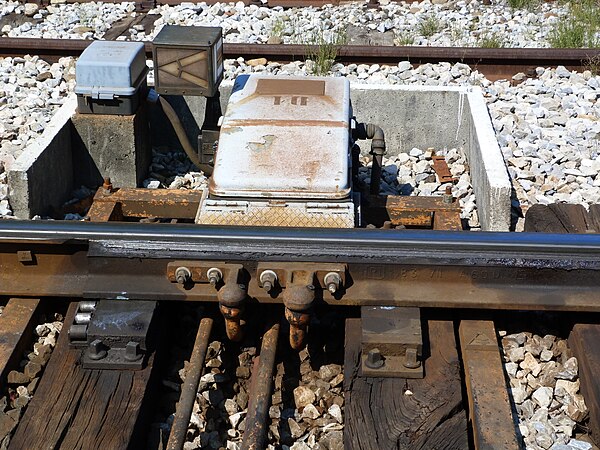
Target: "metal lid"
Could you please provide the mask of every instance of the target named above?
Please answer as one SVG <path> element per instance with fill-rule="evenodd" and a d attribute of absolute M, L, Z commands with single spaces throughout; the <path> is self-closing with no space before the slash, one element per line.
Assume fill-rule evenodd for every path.
<path fill-rule="evenodd" d="M 225 197 L 315 199 L 346 199 L 350 192 L 349 169 L 349 132 L 350 110 L 349 82 L 344 78 L 306 77 L 272 77 L 252 75 L 241 90 L 232 94 L 223 120 L 215 160 L 215 166 L 209 187 L 211 195 Z"/>

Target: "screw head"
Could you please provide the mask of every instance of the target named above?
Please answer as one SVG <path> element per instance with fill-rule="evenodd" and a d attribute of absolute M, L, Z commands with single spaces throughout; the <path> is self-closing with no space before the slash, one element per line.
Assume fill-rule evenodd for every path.
<path fill-rule="evenodd" d="M 365 364 L 368 368 L 375 369 L 381 368 L 385 363 L 383 356 L 379 350 L 376 348 L 369 351 L 366 359 Z"/>

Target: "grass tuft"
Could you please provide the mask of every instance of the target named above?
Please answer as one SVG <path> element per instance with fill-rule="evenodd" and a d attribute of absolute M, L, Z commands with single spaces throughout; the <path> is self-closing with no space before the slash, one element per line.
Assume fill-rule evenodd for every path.
<path fill-rule="evenodd" d="M 479 38 L 478 42 L 478 46 L 484 48 L 502 48 L 506 45 L 501 35 L 494 33 L 489 34 L 483 35 Z"/>
<path fill-rule="evenodd" d="M 440 21 L 437 17 L 433 16 L 427 16 L 426 18 L 419 22 L 418 26 L 418 30 L 421 35 L 427 38 L 432 36 L 442 30 L 442 25 Z"/>
<path fill-rule="evenodd" d="M 568 15 L 559 19 L 556 25 L 549 34 L 548 39 L 552 47 L 557 48 L 591 48 L 600 47 L 600 4 L 595 0 L 577 0 L 570 3 Z"/>
<path fill-rule="evenodd" d="M 400 31 L 402 32 L 397 32 L 394 39 L 394 44 L 397 46 L 409 46 L 414 44 L 415 38 L 414 34 L 412 32 L 408 31 Z"/>
<path fill-rule="evenodd" d="M 600 75 L 600 55 L 595 55 L 595 56 L 587 58 L 585 62 L 584 63 L 584 68 L 592 73 L 593 76 L 597 76 Z"/>
<path fill-rule="evenodd" d="M 508 0 L 509 6 L 514 9 L 523 9 L 532 10 L 536 8 L 541 4 L 540 0 Z"/>
<path fill-rule="evenodd" d="M 325 30 L 317 29 L 306 35 L 302 42 L 306 47 L 306 59 L 312 61 L 312 64 L 308 67 L 311 73 L 318 76 L 327 75 L 331 70 L 337 56 L 339 47 L 347 42 L 346 33 L 333 31 L 327 37 Z"/>

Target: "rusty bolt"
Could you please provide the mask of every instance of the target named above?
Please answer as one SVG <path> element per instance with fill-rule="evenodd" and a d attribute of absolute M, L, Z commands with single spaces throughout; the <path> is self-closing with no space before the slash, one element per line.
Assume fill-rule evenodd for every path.
<path fill-rule="evenodd" d="M 264 290 L 268 293 L 273 289 L 278 278 L 276 273 L 271 270 L 264 270 L 260 275 L 259 279 L 262 286 Z"/>
<path fill-rule="evenodd" d="M 102 187 L 105 194 L 111 194 L 113 190 L 113 186 L 110 178 L 106 177 L 107 178 L 104 178 Z"/>
<path fill-rule="evenodd" d="M 301 350 L 304 346 L 307 332 L 307 328 L 310 321 L 310 314 L 307 312 L 299 312 L 293 311 L 286 307 L 285 312 L 285 316 L 290 324 L 290 333 L 289 338 L 290 346 L 295 350 Z"/>
<path fill-rule="evenodd" d="M 176 282 L 183 285 L 191 281 L 192 275 L 190 270 L 186 267 L 182 266 L 183 267 L 178 267 L 175 272 L 175 276 Z"/>
<path fill-rule="evenodd" d="M 223 277 L 223 275 L 220 269 L 216 268 L 209 268 L 207 272 L 207 276 L 210 284 L 214 287 L 215 287 L 222 281 Z"/>
<path fill-rule="evenodd" d="M 328 290 L 332 295 L 338 291 L 340 287 L 342 282 L 341 278 L 339 274 L 335 272 L 330 272 L 325 275 L 324 279 L 324 283 Z"/>
<path fill-rule="evenodd" d="M 227 335 L 230 340 L 234 342 L 238 342 L 242 340 L 243 336 L 243 331 L 241 323 L 242 315 L 243 311 L 242 308 L 230 307 L 220 304 L 220 310 L 225 320 L 226 330 Z"/>
<path fill-rule="evenodd" d="M 451 204 L 453 200 L 451 186 L 447 185 L 449 186 L 446 186 L 444 196 L 443 194 L 443 199 L 444 203 L 449 204 Z"/>
<path fill-rule="evenodd" d="M 385 363 L 383 356 L 380 351 L 376 347 L 368 352 L 365 364 L 368 368 L 375 369 L 381 368 Z"/>
<path fill-rule="evenodd" d="M 406 351 L 405 355 L 405 359 L 403 363 L 404 367 L 412 369 L 415 369 L 421 366 L 421 362 L 418 360 L 417 349 L 415 348 L 407 348 Z"/>
<path fill-rule="evenodd" d="M 107 352 L 103 343 L 100 339 L 96 339 L 89 344 L 88 351 L 88 355 L 90 359 L 95 360 L 99 360 L 104 358 L 107 356 Z"/>

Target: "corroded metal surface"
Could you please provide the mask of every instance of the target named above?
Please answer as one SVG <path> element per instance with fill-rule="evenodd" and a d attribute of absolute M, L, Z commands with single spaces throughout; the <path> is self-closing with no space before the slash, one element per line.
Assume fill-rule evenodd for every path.
<path fill-rule="evenodd" d="M 432 156 L 433 164 L 433 168 L 437 176 L 440 183 L 452 183 L 458 180 L 454 177 L 453 177 L 447 164 L 444 156 L 436 156 Z"/>
<path fill-rule="evenodd" d="M 253 75 L 247 81 L 241 90 L 232 93 L 221 125 L 213 175 L 209 181 L 210 196 L 262 199 L 282 198 L 306 201 L 343 200 L 349 196 L 351 188 L 348 174 L 349 166 L 350 89 L 348 80 L 342 78 L 320 77 L 280 77 Z"/>
<path fill-rule="evenodd" d="M 490 321 L 462 320 L 459 327 L 459 335 L 469 403 L 469 416 L 473 429 L 473 437 L 476 449 L 480 450 L 497 449 L 517 449 L 521 448 L 516 430 L 510 402 L 494 324 Z"/>
<path fill-rule="evenodd" d="M 290 329 L 289 342 L 292 349 L 297 350 L 301 350 L 304 346 L 306 342 L 306 337 L 308 325 L 310 321 L 310 314 L 306 311 L 293 311 L 286 307 L 285 312 L 285 316 L 290 325 Z"/>
<path fill-rule="evenodd" d="M 243 336 L 243 329 L 241 323 L 243 308 L 228 307 L 222 304 L 220 306 L 220 310 L 225 320 L 226 332 L 229 339 L 234 342 L 238 342 L 242 340 Z"/>
<path fill-rule="evenodd" d="M 161 218 L 194 219 L 202 196 L 202 191 L 193 190 L 163 189 L 123 188 L 107 190 L 101 186 L 94 197 L 94 201 L 88 215 L 91 221 L 123 220 L 123 218 L 146 218 L 150 217 Z"/>
<path fill-rule="evenodd" d="M 246 418 L 246 425 L 241 447 L 242 450 L 258 450 L 266 448 L 266 432 L 268 424 L 268 412 L 271 398 L 273 382 L 273 376 L 275 365 L 275 359 L 280 325 L 277 323 L 271 326 L 264 335 L 262 341 L 260 355 L 256 358 L 253 370 L 249 395 L 248 410 Z"/>
<path fill-rule="evenodd" d="M 189 423 L 197 393 L 200 378 L 202 373 L 211 331 L 213 324 L 213 320 L 209 318 L 203 318 L 200 323 L 188 365 L 186 365 L 186 372 L 185 379 L 182 385 L 180 398 L 177 406 L 167 445 L 167 450 L 179 450 L 183 448 Z"/>
<path fill-rule="evenodd" d="M 369 222 L 380 225 L 384 222 L 389 220 L 394 226 L 407 226 L 431 228 L 438 230 L 449 230 L 458 231 L 462 230 L 460 216 L 461 210 L 457 199 L 452 199 L 450 194 L 450 198 L 442 196 L 368 196 L 363 207 L 364 215 L 369 218 Z"/>

